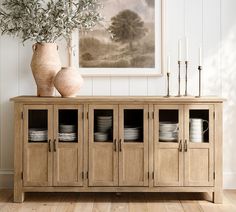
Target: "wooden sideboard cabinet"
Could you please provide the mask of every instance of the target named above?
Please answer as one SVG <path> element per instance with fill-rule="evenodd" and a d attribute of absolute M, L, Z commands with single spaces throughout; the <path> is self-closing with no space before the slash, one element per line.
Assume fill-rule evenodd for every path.
<path fill-rule="evenodd" d="M 87 97 L 65 98 L 56 97 L 48 98 L 43 98 L 27 96 L 21 96 L 10 99 L 14 102 L 15 131 L 14 174 L 14 202 L 23 202 L 25 192 L 207 192 L 213 194 L 213 202 L 222 203 L 222 111 L 223 99 L 214 97 L 195 98 L 191 97 L 173 97 L 169 98 L 161 97 Z M 196 140 L 192 134 L 195 129 L 192 122 L 195 118 L 203 122 L 204 133 L 200 140 Z M 165 123 L 171 123 L 173 128 L 170 133 L 165 127 Z"/>

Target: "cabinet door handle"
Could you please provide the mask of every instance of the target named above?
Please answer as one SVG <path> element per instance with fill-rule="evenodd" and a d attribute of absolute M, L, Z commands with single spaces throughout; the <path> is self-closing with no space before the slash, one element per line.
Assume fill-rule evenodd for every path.
<path fill-rule="evenodd" d="M 184 151 L 187 152 L 187 140 L 185 140 L 184 147 Z"/>
<path fill-rule="evenodd" d="M 49 139 L 48 142 L 48 151 L 51 152 L 51 139 Z"/>
<path fill-rule="evenodd" d="M 56 152 L 56 139 L 54 139 L 53 146 L 54 152 Z"/>
<path fill-rule="evenodd" d="M 182 140 L 180 140 L 179 145 L 179 152 L 182 152 Z"/>
<path fill-rule="evenodd" d="M 122 139 L 120 139 L 119 142 L 119 151 L 122 152 L 122 148 L 121 143 Z"/>
<path fill-rule="evenodd" d="M 118 140 L 114 139 L 114 150 L 116 153 L 117 149 L 117 141 Z"/>

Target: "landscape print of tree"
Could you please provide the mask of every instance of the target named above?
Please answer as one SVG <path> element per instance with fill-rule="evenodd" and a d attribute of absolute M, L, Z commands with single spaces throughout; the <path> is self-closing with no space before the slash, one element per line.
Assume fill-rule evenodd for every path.
<path fill-rule="evenodd" d="M 155 68 L 155 0 L 100 0 L 104 7 L 101 12 L 105 18 L 104 23 L 95 27 L 94 31 L 86 32 L 80 32 L 79 45 L 79 66 L 85 68 Z"/>

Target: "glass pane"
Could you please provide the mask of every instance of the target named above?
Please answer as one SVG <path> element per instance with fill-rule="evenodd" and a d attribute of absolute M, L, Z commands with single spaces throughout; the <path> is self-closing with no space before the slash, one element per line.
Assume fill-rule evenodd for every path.
<path fill-rule="evenodd" d="M 58 129 L 59 135 L 58 133 L 59 142 L 78 142 L 79 138 L 78 129 L 78 110 L 70 109 L 61 109 L 59 110 L 58 111 L 58 116 L 59 118 L 58 122 L 59 124 Z"/>
<path fill-rule="evenodd" d="M 178 142 L 179 132 L 179 111 L 176 109 L 166 110 L 159 110 L 159 142 Z"/>
<path fill-rule="evenodd" d="M 48 138 L 48 111 L 46 110 L 29 110 L 28 113 L 28 141 L 31 142 L 47 142 Z"/>
<path fill-rule="evenodd" d="M 143 123 L 144 125 L 143 119 L 144 115 L 143 117 L 144 112 L 143 109 L 125 109 L 124 112 L 124 142 L 143 142 Z"/>
<path fill-rule="evenodd" d="M 94 112 L 94 141 L 97 142 L 113 142 L 113 110 L 111 109 L 95 109 Z"/>
<path fill-rule="evenodd" d="M 190 120 L 189 121 L 189 138 L 190 142 L 209 142 L 209 110 L 190 110 L 189 113 Z"/>

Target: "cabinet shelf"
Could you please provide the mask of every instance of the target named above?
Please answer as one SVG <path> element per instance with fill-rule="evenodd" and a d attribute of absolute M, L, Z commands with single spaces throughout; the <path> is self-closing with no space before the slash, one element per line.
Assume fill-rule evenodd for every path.
<path fill-rule="evenodd" d="M 174 139 L 176 140 L 169 140 L 159 139 L 159 142 L 164 143 L 178 143 L 178 140 Z"/>
<path fill-rule="evenodd" d="M 143 140 L 128 140 L 124 139 L 124 142 L 127 143 L 143 143 Z"/>
<path fill-rule="evenodd" d="M 112 140 L 100 141 L 94 140 L 94 142 L 99 143 L 113 143 L 113 141 Z"/>
<path fill-rule="evenodd" d="M 77 143 L 79 141 L 77 140 L 69 140 L 71 141 L 65 140 L 59 140 L 61 139 L 57 140 L 61 143 Z"/>
<path fill-rule="evenodd" d="M 49 141 L 45 140 L 39 141 L 34 141 L 28 140 L 29 143 L 47 143 Z"/>

